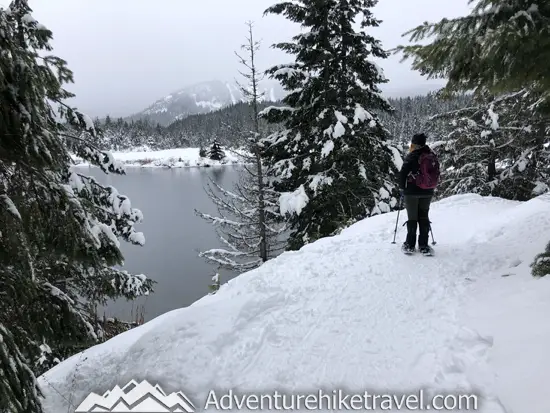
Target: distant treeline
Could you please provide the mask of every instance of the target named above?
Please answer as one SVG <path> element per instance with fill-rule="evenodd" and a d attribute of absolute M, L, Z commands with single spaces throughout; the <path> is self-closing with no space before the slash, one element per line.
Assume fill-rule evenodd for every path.
<path fill-rule="evenodd" d="M 225 147 L 237 147 L 243 144 L 254 128 L 252 107 L 245 103 L 238 103 L 207 114 L 192 115 L 174 122 L 166 127 L 143 120 L 127 121 L 122 118 L 113 119 L 109 115 L 102 121 L 96 120 L 96 125 L 103 133 L 96 143 L 100 148 L 116 151 L 147 147 L 154 150 L 166 149 L 178 147 L 209 147 L 215 140 Z M 436 139 L 443 139 L 437 131 L 431 130 L 427 121 L 433 115 L 466 107 L 470 102 L 470 97 L 466 95 L 444 99 L 433 93 L 423 96 L 388 99 L 395 110 L 393 114 L 378 114 L 397 142 L 406 143 L 414 133 L 421 131 L 428 132 Z M 275 131 L 277 127 L 262 121 L 260 127 L 262 134 L 266 136 Z M 260 110 L 277 103 L 260 103 Z"/>

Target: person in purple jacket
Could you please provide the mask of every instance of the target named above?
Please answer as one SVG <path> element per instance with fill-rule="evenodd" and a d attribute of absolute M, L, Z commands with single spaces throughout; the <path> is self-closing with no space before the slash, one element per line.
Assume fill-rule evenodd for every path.
<path fill-rule="evenodd" d="M 407 226 L 407 236 L 401 250 L 408 255 L 415 252 L 417 228 L 419 233 L 418 240 L 419 251 L 426 255 L 433 255 L 433 250 L 428 244 L 430 227 L 429 212 L 435 188 L 439 182 L 439 163 L 436 155 L 426 143 L 427 139 L 425 134 L 415 134 L 412 138 L 409 152 L 405 159 L 400 172 L 400 180 L 399 185 L 402 199 L 404 202 L 408 217 Z"/>

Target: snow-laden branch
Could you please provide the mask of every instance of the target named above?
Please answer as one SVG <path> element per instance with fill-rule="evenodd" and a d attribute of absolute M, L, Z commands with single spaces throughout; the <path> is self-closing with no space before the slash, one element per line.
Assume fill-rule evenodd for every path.
<path fill-rule="evenodd" d="M 201 252 L 199 256 L 206 259 L 210 263 L 240 272 L 247 271 L 258 266 L 263 262 L 260 256 L 262 242 L 267 243 L 269 251 L 276 254 L 285 243 L 281 240 L 287 226 L 278 210 L 276 198 L 278 194 L 267 186 L 261 192 L 256 183 L 257 176 L 250 175 L 245 172 L 240 182 L 235 185 L 235 189 L 231 191 L 224 188 L 212 181 L 207 187 L 207 193 L 211 200 L 218 209 L 218 216 L 196 210 L 196 214 L 216 228 L 220 242 L 227 248 L 214 248 Z M 259 197 L 261 193 L 264 204 L 264 224 L 261 223 Z M 261 235 L 265 233 L 265 240 Z"/>

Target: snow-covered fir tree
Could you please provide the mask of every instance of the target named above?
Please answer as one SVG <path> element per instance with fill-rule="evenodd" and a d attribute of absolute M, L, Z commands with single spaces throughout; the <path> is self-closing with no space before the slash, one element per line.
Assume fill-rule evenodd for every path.
<path fill-rule="evenodd" d="M 397 47 L 396 52 L 403 53 L 404 59 L 413 59 L 412 66 L 430 78 L 444 78 L 448 80 L 445 90 L 450 91 L 474 91 L 483 94 L 499 95 L 528 87 L 541 96 L 537 105 L 546 110 L 550 109 L 550 69 L 543 56 L 548 56 L 550 31 L 550 3 L 546 1 L 536 2 L 521 0 L 471 0 L 475 4 L 469 15 L 450 19 L 445 18 L 436 23 L 425 23 L 408 32 L 411 42 L 421 42 L 427 38 L 432 38 L 430 42 Z"/>
<path fill-rule="evenodd" d="M 210 262 L 237 272 L 244 272 L 257 267 L 282 252 L 286 246 L 283 237 L 286 225 L 277 208 L 278 195 L 264 178 L 265 170 L 261 156 L 261 148 L 259 144 L 261 137 L 258 106 L 263 96 L 258 87 L 261 77 L 256 66 L 257 53 L 261 44 L 253 39 L 253 23 L 247 22 L 248 32 L 247 41 L 242 47 L 248 56 L 244 57 L 237 53 L 240 62 L 246 70 L 240 74 L 247 80 L 245 85 L 239 85 L 242 94 L 252 109 L 253 129 L 247 133 L 246 146 L 250 155 L 245 157 L 245 164 L 233 191 L 229 191 L 214 182 L 207 192 L 218 209 L 220 216 L 215 216 L 198 212 L 200 216 L 213 224 L 217 227 L 219 237 L 227 248 L 218 248 L 202 252 L 199 254 Z"/>
<path fill-rule="evenodd" d="M 50 55 L 52 32 L 34 20 L 26 0 L 16 0 L 6 9 L 0 9 L 0 412 L 20 413 L 41 412 L 40 400 L 35 378 L 46 366 L 69 346 L 97 343 L 103 336 L 96 319 L 86 309 L 88 305 L 123 296 L 130 299 L 151 291 L 152 282 L 143 275 L 133 275 L 115 268 L 123 259 L 119 246 L 121 239 L 139 245 L 144 244 L 144 236 L 133 228 L 142 218 L 141 212 L 131 206 L 130 200 L 111 187 L 104 187 L 93 179 L 72 170 L 69 150 L 73 151 L 105 172 L 124 173 L 110 154 L 100 151 L 91 143 L 99 139 L 90 118 L 65 105 L 64 100 L 73 96 L 61 87 L 72 80 L 72 74 L 63 59 Z M 52 109 L 51 101 L 59 107 L 59 114 Z M 60 118 L 72 124 L 74 128 L 60 122 Z"/>
<path fill-rule="evenodd" d="M 444 122 L 450 130 L 446 140 L 435 146 L 441 157 L 444 172 L 439 192 L 442 197 L 463 193 L 476 193 L 516 200 L 528 200 L 549 190 L 550 180 L 550 172 L 546 157 L 548 138 L 545 127 L 539 125 L 550 125 L 547 119 L 534 112 L 531 106 L 539 99 L 532 91 L 523 90 L 496 97 L 479 98 L 469 107 L 433 117 L 432 122 Z M 542 137 L 540 131 L 545 131 Z"/>
<path fill-rule="evenodd" d="M 225 153 L 217 139 L 215 139 L 210 148 L 208 154 L 208 156 L 210 159 L 219 161 L 225 158 Z"/>
<path fill-rule="evenodd" d="M 181 147 L 199 147 L 200 145 L 207 146 L 206 142 L 208 142 L 215 136 L 220 144 L 227 148 L 234 148 L 244 145 L 241 139 L 245 131 L 248 132 L 254 129 L 254 125 L 252 109 L 247 102 L 239 102 L 234 104 L 209 113 L 192 115 L 183 118 L 176 121 L 164 128 L 163 137 L 164 141 L 168 143 L 166 148 Z M 273 125 L 269 125 L 264 121 L 260 121 L 260 128 L 263 134 L 267 128 L 273 128 Z M 267 103 L 261 102 L 257 105 L 261 109 L 267 107 Z"/>
<path fill-rule="evenodd" d="M 138 150 L 149 149 L 153 150 L 166 149 L 173 147 L 180 146 L 170 141 L 171 137 L 165 128 L 158 124 L 155 125 L 146 120 L 134 120 L 129 122 L 120 117 L 114 121 L 111 117 L 107 116 L 104 121 L 96 121 L 96 128 L 102 131 L 101 138 L 98 142 L 94 142 L 97 147 L 103 150 L 111 150 L 115 151 L 126 150 Z"/>
<path fill-rule="evenodd" d="M 199 156 L 203 158 L 204 158 L 208 156 L 208 154 L 205 148 L 201 145 L 200 144 L 199 151 Z"/>
<path fill-rule="evenodd" d="M 400 157 L 398 150 L 389 144 L 390 135 L 375 113 L 379 111 L 392 111 L 391 105 L 381 96 L 379 85 L 387 81 L 379 67 L 372 59 L 388 57 L 379 41 L 366 32 L 368 28 L 380 25 L 370 10 L 378 2 L 373 0 L 303 0 L 276 4 L 267 10 L 268 14 L 280 14 L 301 25 L 305 32 L 293 37 L 292 41 L 273 46 L 295 56 L 295 62 L 272 67 L 267 73 L 278 80 L 289 93 L 283 101 L 284 106 L 267 108 L 261 113 L 272 122 L 282 122 L 285 128 L 264 140 L 264 156 L 274 181 L 275 189 L 284 193 L 281 197 L 281 212 L 288 215 L 293 230 L 289 242 L 289 249 L 298 249 L 305 244 L 336 233 L 343 228 L 362 218 L 391 211 L 397 206 L 396 159 Z M 353 29 L 354 20 L 361 15 L 361 32 Z"/>
<path fill-rule="evenodd" d="M 470 95 L 462 94 L 453 96 L 443 97 L 437 92 L 433 92 L 426 95 L 422 95 L 411 97 L 392 98 L 388 99 L 394 109 L 393 113 L 383 112 L 378 113 L 382 121 L 390 132 L 394 143 L 406 152 L 408 151 L 411 137 L 415 134 L 421 132 L 425 133 L 433 139 L 441 139 L 441 133 L 428 120 L 436 114 L 445 113 L 468 106 L 471 99 Z"/>
<path fill-rule="evenodd" d="M 285 224 L 278 210 L 278 194 L 266 184 L 260 192 L 257 182 L 255 173 L 250 166 L 244 166 L 245 171 L 241 174 L 233 190 L 227 190 L 212 180 L 206 189 L 211 200 L 216 206 L 218 211 L 217 215 L 208 214 L 197 210 L 197 214 L 215 227 L 219 239 L 225 246 L 200 252 L 200 256 L 206 259 L 209 263 L 241 273 L 257 267 L 266 261 L 280 254 L 285 248 L 284 236 Z M 260 217 L 260 210 L 258 203 L 260 193 L 263 193 L 263 224 Z"/>
<path fill-rule="evenodd" d="M 541 277 L 550 276 L 550 241 L 546 247 L 545 251 L 537 255 L 535 259 L 531 265 L 532 269 L 532 274 L 536 277 Z"/>

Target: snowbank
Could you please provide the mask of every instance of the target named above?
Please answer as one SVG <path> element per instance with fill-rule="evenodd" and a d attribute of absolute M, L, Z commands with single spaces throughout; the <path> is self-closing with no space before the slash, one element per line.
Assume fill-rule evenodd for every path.
<path fill-rule="evenodd" d="M 212 160 L 208 158 L 204 158 L 199 155 L 199 148 L 177 148 L 167 150 L 151 151 L 145 150 L 141 151 L 119 152 L 111 152 L 116 160 L 122 162 L 129 167 L 166 167 L 171 168 L 194 167 L 200 167 L 220 165 L 239 165 L 247 161 L 243 158 L 248 154 L 241 150 L 225 150 L 225 158 L 220 161 Z M 73 158 L 78 166 L 89 166 L 89 164 L 82 161 L 82 159 L 74 155 Z"/>
<path fill-rule="evenodd" d="M 236 393 L 272 394 L 276 390 L 297 396 L 342 390 L 361 395 L 366 391 L 381 394 L 415 392 L 420 388 L 441 394 L 474 393 L 480 397 L 477 411 L 485 413 L 525 412 L 548 413 L 547 385 L 550 381 L 550 322 L 550 277 L 535 279 L 529 274 L 529 262 L 544 248 L 550 237 L 550 195 L 523 203 L 464 194 L 433 204 L 432 217 L 437 252 L 435 257 L 403 256 L 399 244 L 391 245 L 397 213 L 381 215 L 361 221 L 334 237 L 320 240 L 296 252 L 289 252 L 223 285 L 217 294 L 201 299 L 189 307 L 172 311 L 67 360 L 38 379 L 44 391 L 46 413 L 73 411 L 91 391 L 100 394 L 134 380 L 159 384 L 166 393 L 182 391 L 195 405 L 197 411 L 202 411 L 211 389 L 220 397 L 231 389 Z M 404 228 L 400 226 L 399 241 L 404 239 Z M 74 404 L 72 410 L 67 408 L 69 400 Z"/>

